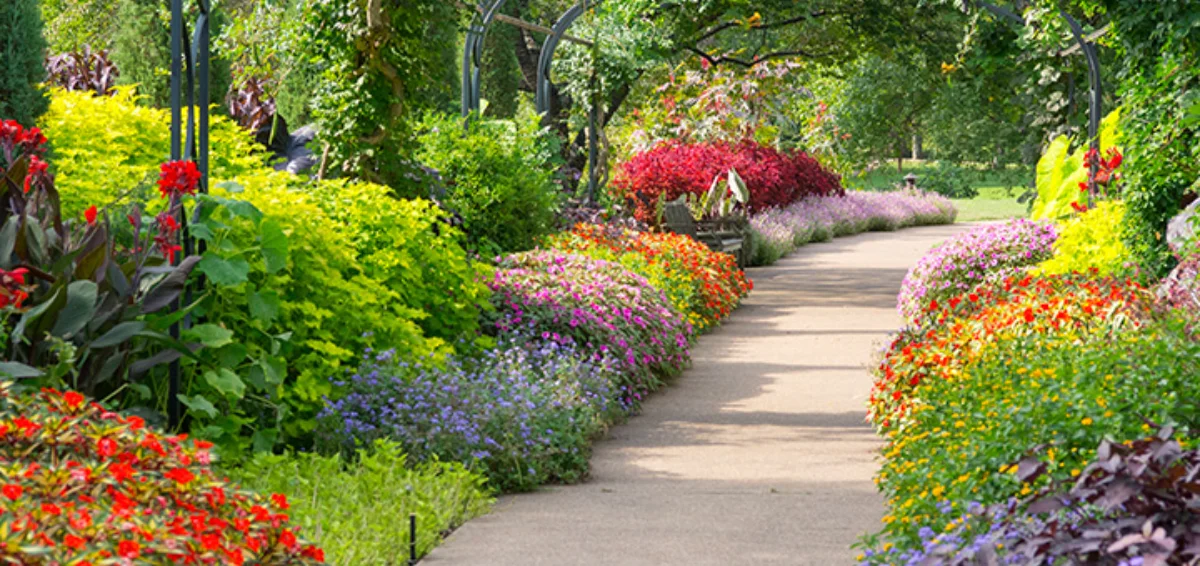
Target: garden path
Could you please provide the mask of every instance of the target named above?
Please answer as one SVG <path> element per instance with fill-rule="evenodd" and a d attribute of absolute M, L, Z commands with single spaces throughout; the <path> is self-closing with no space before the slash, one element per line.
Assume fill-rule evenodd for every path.
<path fill-rule="evenodd" d="M 854 563 L 850 546 L 861 533 L 877 530 L 884 503 L 872 485 L 878 439 L 863 421 L 871 379 L 866 364 L 899 322 L 894 303 L 906 270 L 930 247 L 964 228 L 959 225 L 865 234 L 804 247 L 772 267 L 750 270 L 756 289 L 725 325 L 700 339 L 694 350 L 694 368 L 646 402 L 642 414 L 615 428 L 594 447 L 592 479 L 580 485 L 547 487 L 536 493 L 502 497 L 491 514 L 467 523 L 424 560 L 432 565 L 687 565 L 777 564 L 834 566 Z"/>

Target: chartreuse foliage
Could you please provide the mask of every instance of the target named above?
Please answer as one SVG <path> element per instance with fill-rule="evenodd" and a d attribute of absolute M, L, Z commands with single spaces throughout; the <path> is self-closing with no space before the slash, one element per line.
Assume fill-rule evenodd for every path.
<path fill-rule="evenodd" d="M 1117 201 L 1104 201 L 1086 213 L 1074 216 L 1059 224 L 1059 236 L 1054 245 L 1054 257 L 1042 263 L 1037 272 L 1048 274 L 1066 274 L 1074 271 L 1085 272 L 1095 269 L 1099 275 L 1106 275 L 1119 271 L 1132 259 L 1127 246 L 1122 239 L 1121 228 L 1126 216 L 1126 206 Z"/>
<path fill-rule="evenodd" d="M 411 512 L 417 515 L 417 551 L 422 557 L 441 541 L 442 534 L 487 511 L 491 502 L 482 476 L 465 469 L 464 464 L 435 462 L 411 463 L 396 443 L 381 440 L 364 450 L 349 464 L 338 456 L 326 457 L 310 453 L 260 454 L 241 467 L 230 471 L 234 480 L 253 490 L 286 494 L 291 504 L 289 512 L 292 521 L 321 545 L 330 564 L 403 564 L 408 557 L 409 539 L 405 521 Z"/>
<path fill-rule="evenodd" d="M 1088 194 L 1079 188 L 1081 183 L 1087 185 L 1089 171 L 1084 162 L 1084 158 L 1088 148 L 1088 143 L 1081 144 L 1074 152 L 1070 152 L 1071 140 L 1065 136 L 1060 136 L 1050 143 L 1037 165 L 1037 196 L 1031 211 L 1033 220 L 1057 220 L 1068 215 L 1073 211 L 1072 204 L 1082 204 Z M 1100 135 L 1101 155 L 1120 144 L 1120 135 L 1117 125 L 1121 115 L 1119 110 L 1110 114 L 1102 121 Z"/>
<path fill-rule="evenodd" d="M 355 186 L 336 184 L 308 192 L 292 186 L 296 178 L 280 172 L 243 175 L 217 189 L 239 200 L 211 198 L 216 207 L 206 207 L 205 223 L 195 234 L 208 242 L 210 251 L 197 268 L 207 274 L 211 291 L 202 312 L 209 324 L 231 330 L 229 360 L 240 360 L 217 380 L 205 374 L 204 379 L 230 401 L 245 401 L 242 392 L 247 385 L 264 390 L 283 404 L 271 404 L 272 416 L 242 419 L 221 413 L 207 433 L 218 440 L 244 444 L 250 435 L 258 447 L 269 446 L 279 432 L 291 439 L 306 436 L 314 424 L 313 417 L 330 391 L 328 378 L 341 372 L 357 351 L 380 345 L 393 347 L 415 358 L 449 350 L 445 340 L 426 337 L 419 323 L 427 317 L 423 305 L 439 306 L 440 297 L 432 291 L 425 298 L 391 280 L 373 277 L 370 263 L 361 258 L 353 243 L 365 236 L 355 230 L 371 224 L 341 223 L 328 213 L 314 193 Z M 389 243 L 399 257 L 418 256 L 432 269 L 443 268 L 440 293 L 479 298 L 478 284 L 453 231 L 446 229 L 442 238 Z M 363 206 L 392 211 L 400 218 L 409 208 L 416 226 L 436 221 L 436 212 L 427 203 L 394 201 L 381 190 L 363 189 L 349 196 L 364 199 Z M 452 319 L 438 328 L 449 335 L 456 322 Z M 472 326 L 459 322 L 458 328 L 467 329 Z M 336 203 L 338 199 L 327 194 L 327 200 Z M 254 438 L 245 428 L 260 434 Z M 374 257 L 375 268 L 383 264 Z M 335 211 L 338 205 L 325 203 Z"/>
<path fill-rule="evenodd" d="M 53 161 L 64 217 L 76 217 L 90 205 L 105 206 L 122 194 L 158 173 L 159 165 L 170 157 L 170 117 L 168 111 L 137 105 L 138 96 L 133 88 L 120 88 L 112 97 L 97 97 L 87 92 L 72 92 L 52 88 L 50 109 L 39 124 L 52 141 L 55 152 Z M 260 156 L 252 154 L 256 145 L 245 131 L 224 117 L 213 115 L 211 126 L 211 179 L 222 179 L 260 168 L 264 162 Z"/>

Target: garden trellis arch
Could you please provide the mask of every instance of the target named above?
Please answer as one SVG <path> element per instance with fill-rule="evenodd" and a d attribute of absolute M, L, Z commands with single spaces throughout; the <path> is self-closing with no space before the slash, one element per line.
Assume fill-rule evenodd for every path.
<path fill-rule="evenodd" d="M 462 81 L 462 113 L 465 119 L 473 112 L 479 112 L 481 101 L 481 71 L 483 43 L 488 29 L 507 0 L 481 0 L 468 32 L 464 50 Z M 540 115 L 550 111 L 550 100 L 553 87 L 550 77 L 555 52 L 571 26 L 588 10 L 600 4 L 602 0 L 582 0 L 561 15 L 550 30 L 539 54 L 535 84 L 535 109 Z M 596 103 L 589 105 L 588 128 L 588 196 L 590 201 L 594 201 L 599 182 L 598 162 L 599 158 L 599 132 L 600 114 Z"/>
<path fill-rule="evenodd" d="M 1103 90 L 1101 70 L 1095 40 L 1101 33 L 1094 36 L 1085 35 L 1080 23 L 1063 8 L 1058 11 L 1067 23 L 1080 51 L 1084 54 L 1088 66 L 1090 91 L 1088 132 L 1090 148 L 1099 154 L 1100 148 L 1099 132 L 1103 114 Z M 983 0 L 963 0 L 963 8 L 967 10 L 972 3 L 996 15 L 1014 22 L 1022 26 L 1026 25 L 1025 20 L 1010 10 Z M 1094 161 L 1090 165 L 1088 182 L 1089 196 L 1094 198 L 1096 193 L 1096 184 L 1095 179 L 1100 165 Z M 1061 54 L 1069 54 L 1072 50 L 1064 50 Z"/>

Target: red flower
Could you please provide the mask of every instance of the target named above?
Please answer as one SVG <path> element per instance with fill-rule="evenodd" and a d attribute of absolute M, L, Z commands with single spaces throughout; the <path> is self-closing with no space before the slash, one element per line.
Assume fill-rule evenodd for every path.
<path fill-rule="evenodd" d="M 290 506 L 285 495 L 278 493 L 274 493 L 270 497 L 273 503 L 282 510 L 287 510 Z"/>
<path fill-rule="evenodd" d="M 73 391 L 68 391 L 62 396 L 67 406 L 72 409 L 76 409 L 82 405 L 85 400 L 84 396 L 77 392 Z"/>
<path fill-rule="evenodd" d="M 73 534 L 67 534 L 64 538 L 64 544 L 69 548 L 73 550 L 79 550 L 85 546 L 87 540 Z"/>
<path fill-rule="evenodd" d="M 0 490 L 3 495 L 10 500 L 16 500 L 22 495 L 23 489 L 20 485 L 12 484 L 5 484 Z"/>
<path fill-rule="evenodd" d="M 44 503 L 40 506 L 43 512 L 51 515 L 58 515 L 62 513 L 61 509 L 56 505 L 52 503 Z"/>
<path fill-rule="evenodd" d="M 294 534 L 291 530 L 285 530 L 280 533 L 279 538 L 279 542 L 284 546 L 289 549 L 293 549 L 297 544 L 297 540 Z"/>
<path fill-rule="evenodd" d="M 109 473 L 118 483 L 122 483 L 131 478 L 135 472 L 131 466 L 123 462 L 119 462 L 109 467 Z"/>
<path fill-rule="evenodd" d="M 185 468 L 175 468 L 163 474 L 165 478 L 171 479 L 180 484 L 185 484 L 194 480 L 195 479 L 195 475 Z"/>
<path fill-rule="evenodd" d="M 201 176 L 194 162 L 190 161 L 173 161 L 162 164 L 160 168 L 160 178 L 158 183 L 161 194 L 165 198 L 171 198 L 184 194 L 192 195 L 196 192 Z"/>
<path fill-rule="evenodd" d="M 24 192 L 28 193 L 32 186 L 39 185 L 48 180 L 48 163 L 42 160 L 36 155 L 32 155 L 29 160 L 29 164 L 24 183 Z"/>
<path fill-rule="evenodd" d="M 88 225 L 94 225 L 97 219 L 98 211 L 96 206 L 92 204 L 84 213 L 85 219 Z"/>
<path fill-rule="evenodd" d="M 117 443 L 113 439 L 106 437 L 97 440 L 97 453 L 104 458 L 109 458 L 116 454 L 119 450 Z"/>
<path fill-rule="evenodd" d="M 118 545 L 118 555 L 121 557 L 131 559 L 138 557 L 140 554 L 140 544 L 133 540 L 122 540 Z"/>
<path fill-rule="evenodd" d="M 309 546 L 304 548 L 301 552 L 302 556 L 321 562 L 325 562 L 325 556 L 323 551 L 321 548 L 314 546 Z"/>

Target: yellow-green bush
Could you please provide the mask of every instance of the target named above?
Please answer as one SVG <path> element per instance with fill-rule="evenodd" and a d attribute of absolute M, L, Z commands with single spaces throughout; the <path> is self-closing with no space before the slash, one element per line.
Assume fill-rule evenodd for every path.
<path fill-rule="evenodd" d="M 432 202 L 422 199 L 394 199 L 387 187 L 373 184 L 326 181 L 312 186 L 309 190 L 323 210 L 336 221 L 349 229 L 352 237 L 349 241 L 357 251 L 367 275 L 385 284 L 397 294 L 406 306 L 423 311 L 419 323 L 428 335 L 451 340 L 473 333 L 477 329 L 479 310 L 491 305 L 488 301 L 489 290 L 484 282 L 490 275 L 490 267 L 483 263 L 465 261 L 461 232 L 438 219 L 443 214 Z"/>
<path fill-rule="evenodd" d="M 1087 271 L 1095 268 L 1101 276 L 1121 271 L 1132 258 L 1121 236 L 1121 228 L 1126 209 L 1122 202 L 1107 201 L 1084 213 L 1075 215 L 1060 223 L 1058 228 L 1059 236 L 1054 245 L 1054 256 L 1041 264 L 1037 269 L 1039 273 L 1052 275 Z"/>
<path fill-rule="evenodd" d="M 98 97 L 89 93 L 52 89 L 50 109 L 38 122 L 53 147 L 52 163 L 65 217 L 77 216 L 90 205 L 104 206 L 148 178 L 156 178 L 159 165 L 170 158 L 170 116 L 168 111 L 137 105 L 138 96 L 132 87 L 123 87 L 112 97 Z M 251 154 L 257 147 L 250 134 L 223 116 L 213 115 L 211 123 L 211 179 L 221 179 L 264 167 L 264 156 Z"/>
<path fill-rule="evenodd" d="M 449 351 L 453 339 L 474 334 L 479 312 L 489 297 L 479 266 L 468 261 L 457 230 L 438 223 L 439 210 L 426 200 L 394 200 L 383 186 L 333 181 L 312 184 L 284 172 L 261 172 L 239 176 L 224 187 L 240 187 L 241 191 L 228 196 L 249 202 L 281 226 L 288 239 L 288 268 L 272 274 L 261 262 L 251 265 L 251 277 L 244 289 L 216 292 L 207 316 L 229 328 L 254 327 L 248 337 L 291 333 L 283 352 L 292 382 L 282 390 L 294 414 L 283 430 L 288 435 L 305 435 L 311 427 L 313 416 L 330 389 L 329 381 L 368 347 L 395 348 L 403 357 L 412 359 Z M 253 293 L 261 291 L 278 295 L 279 314 L 267 325 L 246 316 Z M 253 246 L 254 232 L 246 228 L 235 245 L 241 248 Z M 260 348 L 268 348 L 271 341 L 261 341 Z"/>

